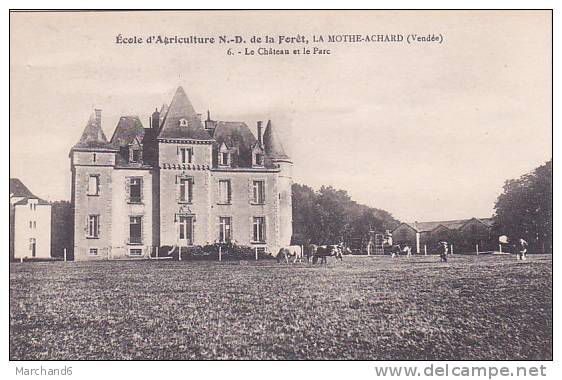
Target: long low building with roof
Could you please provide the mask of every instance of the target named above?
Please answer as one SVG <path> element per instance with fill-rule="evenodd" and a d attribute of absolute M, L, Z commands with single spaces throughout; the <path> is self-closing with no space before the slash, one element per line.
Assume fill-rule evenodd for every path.
<path fill-rule="evenodd" d="M 392 240 L 393 244 L 410 245 L 415 253 L 433 252 L 439 242 L 445 241 L 453 245 L 453 249 L 460 253 L 462 251 L 474 252 L 478 249 L 482 251 L 496 249 L 495 241 L 492 228 L 493 224 L 492 218 L 473 218 L 467 219 L 462 219 L 438 221 L 403 223 L 396 227 L 392 232 Z"/>
<path fill-rule="evenodd" d="M 271 121 L 264 127 L 258 121 L 255 135 L 245 122 L 212 120 L 209 111 L 205 120 L 194 109 L 183 88 L 179 86 L 169 106 L 164 105 L 152 113 L 147 129 L 135 115 L 121 117 L 109 141 L 101 128 L 101 110 L 96 110 L 91 116 L 78 143 L 70 151 L 72 178 L 72 200 L 75 216 L 74 255 L 76 260 L 89 260 L 148 257 L 159 246 L 184 247 L 211 244 L 217 242 L 230 242 L 275 251 L 281 246 L 290 244 L 292 233 L 292 161 L 286 153 Z"/>

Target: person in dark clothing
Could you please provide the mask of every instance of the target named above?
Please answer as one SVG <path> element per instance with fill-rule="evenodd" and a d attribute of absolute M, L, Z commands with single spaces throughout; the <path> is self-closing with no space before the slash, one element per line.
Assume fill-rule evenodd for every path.
<path fill-rule="evenodd" d="M 443 241 L 441 243 L 440 241 L 439 252 L 441 262 L 447 262 L 448 249 L 448 245 L 447 242 Z"/>
<path fill-rule="evenodd" d="M 516 248 L 517 258 L 519 260 L 525 260 L 527 259 L 527 255 L 528 243 L 522 238 L 520 238 L 516 244 Z"/>

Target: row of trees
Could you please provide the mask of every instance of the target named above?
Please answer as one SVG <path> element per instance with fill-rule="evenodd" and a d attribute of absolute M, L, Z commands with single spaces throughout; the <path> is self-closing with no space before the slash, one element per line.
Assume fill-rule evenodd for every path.
<path fill-rule="evenodd" d="M 511 179 L 506 181 L 503 187 L 503 193 L 496 199 L 494 222 L 496 233 L 509 236 L 512 241 L 519 238 L 523 238 L 529 242 L 531 250 L 535 252 L 552 253 L 553 239 L 553 172 L 552 159 L 543 165 L 517 179 Z"/>
<path fill-rule="evenodd" d="M 383 232 L 387 230 L 392 230 L 400 223 L 387 211 L 362 205 L 352 200 L 345 190 L 338 190 L 329 186 L 322 186 L 318 192 L 305 185 L 294 184 L 292 188 L 293 202 L 293 244 L 300 244 L 312 243 L 319 244 L 332 244 L 344 241 L 358 244 L 368 238 L 369 231 Z"/>

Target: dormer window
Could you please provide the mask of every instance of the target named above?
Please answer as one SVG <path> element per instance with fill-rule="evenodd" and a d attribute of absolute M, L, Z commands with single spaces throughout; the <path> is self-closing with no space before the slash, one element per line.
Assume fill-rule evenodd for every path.
<path fill-rule="evenodd" d="M 130 152 L 130 162 L 140 162 L 141 160 L 141 150 L 139 149 L 132 149 Z"/>
<path fill-rule="evenodd" d="M 182 119 L 179 120 L 180 126 L 185 127 L 189 126 L 188 125 L 188 123 L 187 119 L 182 118 Z"/>
<path fill-rule="evenodd" d="M 220 165 L 223 166 L 228 166 L 229 164 L 229 154 L 228 152 L 224 152 L 220 154 Z"/>
<path fill-rule="evenodd" d="M 227 145 L 223 142 L 220 147 L 218 154 L 218 162 L 219 166 L 230 166 L 231 164 L 231 156 L 230 151 Z"/>
<path fill-rule="evenodd" d="M 264 165 L 264 152 L 262 148 L 260 143 L 256 143 L 253 148 L 252 151 L 252 166 L 259 167 L 263 167 Z"/>

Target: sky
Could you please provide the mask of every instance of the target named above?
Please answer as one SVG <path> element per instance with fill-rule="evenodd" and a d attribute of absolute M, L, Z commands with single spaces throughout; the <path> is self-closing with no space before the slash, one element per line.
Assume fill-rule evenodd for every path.
<path fill-rule="evenodd" d="M 426 221 L 492 216 L 494 203 L 506 179 L 518 177 L 551 159 L 551 18 L 547 11 L 339 11 L 262 11 L 208 12 L 11 13 L 10 39 L 10 176 L 20 178 L 37 196 L 53 201 L 70 199 L 70 148 L 78 141 L 93 109 L 102 108 L 102 128 L 109 139 L 121 115 L 138 115 L 147 128 L 149 115 L 164 103 L 169 103 L 178 85 L 183 86 L 197 111 L 204 114 L 209 110 L 213 119 L 246 122 L 254 131 L 257 120 L 271 120 L 294 164 L 294 181 L 317 189 L 324 184 L 346 190 L 356 202 L 387 210 L 402 221 Z M 114 43 L 118 34 L 129 36 L 235 36 L 306 36 L 312 46 L 330 49 L 331 55 L 226 55 L 228 46 L 236 50 L 270 45 L 256 44 L 126 45 Z M 312 35 L 434 34 L 443 36 L 443 43 L 312 43 Z M 302 48 L 301 43 L 274 48 Z"/>

